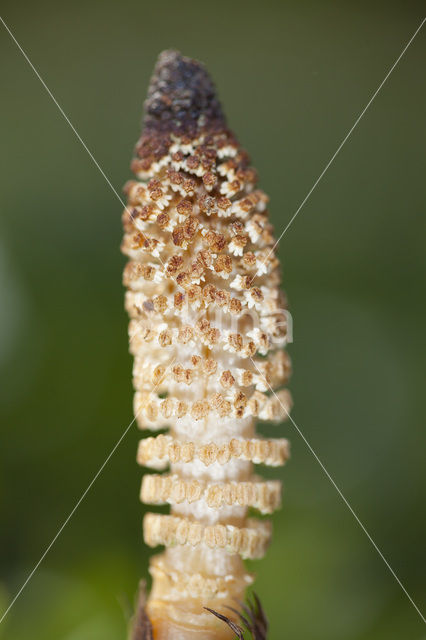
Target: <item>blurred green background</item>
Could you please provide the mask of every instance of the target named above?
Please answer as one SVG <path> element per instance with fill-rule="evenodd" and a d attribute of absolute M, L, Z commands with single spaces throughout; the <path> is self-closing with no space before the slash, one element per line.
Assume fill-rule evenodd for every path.
<path fill-rule="evenodd" d="M 293 363 L 294 419 L 419 607 L 425 612 L 426 473 L 425 468 L 425 242 L 425 26 L 279 245 L 294 324 Z M 128 354 L 121 274 L 124 260 L 119 251 L 121 206 L 12 40 L 0 24 L 1 148 L 0 284 L 2 289 L 0 331 L 1 407 L 0 465 L 1 535 L 0 611 L 7 607 L 132 418 L 131 360 Z M 117 190 L 130 176 L 129 165 L 150 73 L 160 50 L 174 47 L 205 62 L 215 79 L 230 122 L 259 170 L 262 187 L 271 195 L 271 214 L 278 234 L 283 229 L 423 18 L 425 5 L 419 2 L 130 2 L 75 2 L 2 2 L 3 17 Z M 284 506 L 274 519 L 275 539 L 266 559 L 255 564 L 257 587 L 271 621 L 270 640 L 415 640 L 426 637 L 423 622 L 291 423 L 278 429 L 292 440 L 292 461 L 279 473 L 285 484 Z M 139 433 L 132 427 L 0 626 L 0 637 L 9 640 L 117 640 L 125 637 L 125 624 L 139 577 L 146 573 L 148 553 L 141 538 L 142 507 L 138 500 L 141 472 L 134 460 Z"/>

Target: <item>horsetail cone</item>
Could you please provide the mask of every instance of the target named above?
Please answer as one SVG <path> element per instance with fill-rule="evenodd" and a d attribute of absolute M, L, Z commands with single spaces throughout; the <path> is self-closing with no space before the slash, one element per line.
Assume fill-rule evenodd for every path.
<path fill-rule="evenodd" d="M 146 513 L 143 525 L 145 543 L 152 547 L 164 545 L 167 550 L 151 559 L 150 568 L 154 583 L 146 607 L 155 640 L 221 639 L 235 637 L 231 629 L 204 608 L 228 614 L 227 605 L 235 607 L 254 578 L 245 569 L 242 558 L 261 558 L 270 541 L 270 522 L 246 517 L 250 507 L 268 515 L 279 506 L 281 486 L 279 481 L 265 481 L 254 475 L 253 464 L 283 465 L 290 454 L 286 439 L 266 439 L 255 435 L 255 420 L 280 422 L 287 417 L 291 402 L 288 390 L 280 389 L 288 379 L 291 363 L 281 347 L 286 343 L 285 299 L 280 290 L 279 263 L 273 252 L 275 241 L 267 213 L 267 196 L 256 187 L 257 176 L 245 152 L 227 126 L 215 89 L 203 65 L 174 51 L 164 51 L 157 61 L 145 104 L 144 128 L 131 165 L 137 178 L 124 186 L 129 201 L 123 216 L 125 234 L 122 247 L 129 260 L 125 268 L 126 308 L 130 317 L 130 350 L 134 357 L 135 414 L 139 427 L 156 431 L 168 427 L 168 432 L 141 439 L 137 455 L 138 463 L 157 472 L 169 468 L 165 474 L 144 474 L 140 498 L 148 505 L 171 505 L 170 515 Z"/>

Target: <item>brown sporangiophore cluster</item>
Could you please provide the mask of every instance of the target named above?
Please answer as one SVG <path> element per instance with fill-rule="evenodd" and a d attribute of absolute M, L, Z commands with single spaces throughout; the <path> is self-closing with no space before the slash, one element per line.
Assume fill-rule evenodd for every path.
<path fill-rule="evenodd" d="M 280 289 L 279 264 L 273 250 L 275 241 L 267 212 L 268 197 L 256 187 L 257 176 L 246 154 L 228 128 L 212 82 L 203 65 L 174 51 L 164 51 L 158 59 L 145 104 L 144 128 L 131 165 L 136 177 L 124 186 L 129 202 L 122 219 L 125 233 L 122 248 L 129 260 L 125 268 L 126 308 L 130 317 L 130 349 L 134 357 L 135 416 L 140 427 L 157 433 L 140 441 L 137 462 L 155 472 L 143 475 L 141 500 L 148 505 L 171 505 L 170 514 L 147 513 L 144 519 L 144 539 L 149 546 L 165 545 L 165 551 L 151 559 L 150 568 L 154 583 L 146 607 L 155 640 L 215 640 L 234 637 L 232 630 L 204 607 L 232 616 L 225 606 L 234 606 L 254 579 L 245 569 L 242 558 L 261 558 L 270 540 L 270 521 L 247 516 L 250 509 L 268 515 L 280 505 L 280 482 L 254 476 L 254 464 L 282 466 L 290 455 L 288 441 L 282 438 L 267 439 L 255 435 L 256 420 L 280 422 L 287 417 L 292 401 L 284 386 L 290 374 L 290 361 L 283 348 L 287 334 L 286 300 Z"/>

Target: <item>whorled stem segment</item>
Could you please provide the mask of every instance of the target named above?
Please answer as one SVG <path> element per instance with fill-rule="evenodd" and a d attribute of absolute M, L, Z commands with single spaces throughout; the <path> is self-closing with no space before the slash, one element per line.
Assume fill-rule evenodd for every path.
<path fill-rule="evenodd" d="M 129 258 L 124 273 L 126 308 L 130 316 L 130 349 L 134 357 L 135 414 L 140 427 L 156 431 L 169 426 L 169 432 L 141 440 L 138 452 L 139 463 L 156 471 L 171 467 L 167 475 L 144 475 L 141 497 L 146 504 L 171 504 L 171 515 L 147 514 L 144 521 L 144 539 L 149 546 L 166 545 L 166 551 L 152 558 L 150 568 L 154 583 L 146 606 L 156 640 L 212 639 L 233 637 L 232 631 L 203 607 L 224 613 L 224 607 L 244 598 L 244 591 L 253 579 L 245 570 L 242 558 L 258 558 L 264 554 L 270 538 L 270 522 L 246 517 L 249 508 L 268 514 L 280 505 L 280 483 L 253 476 L 253 464 L 282 465 L 289 456 L 288 443 L 285 439 L 264 439 L 254 436 L 255 419 L 279 422 L 286 417 L 292 403 L 288 391 L 282 389 L 272 396 L 270 388 L 280 389 L 287 381 L 291 367 L 287 354 L 280 349 L 286 342 L 285 298 L 280 291 L 279 263 L 272 250 L 275 241 L 267 213 L 267 196 L 256 187 L 257 174 L 227 126 L 212 81 L 202 65 L 171 50 L 160 54 L 148 92 L 143 132 L 131 167 L 138 178 L 127 183 L 128 206 L 122 216 L 125 232 L 122 249 Z"/>

